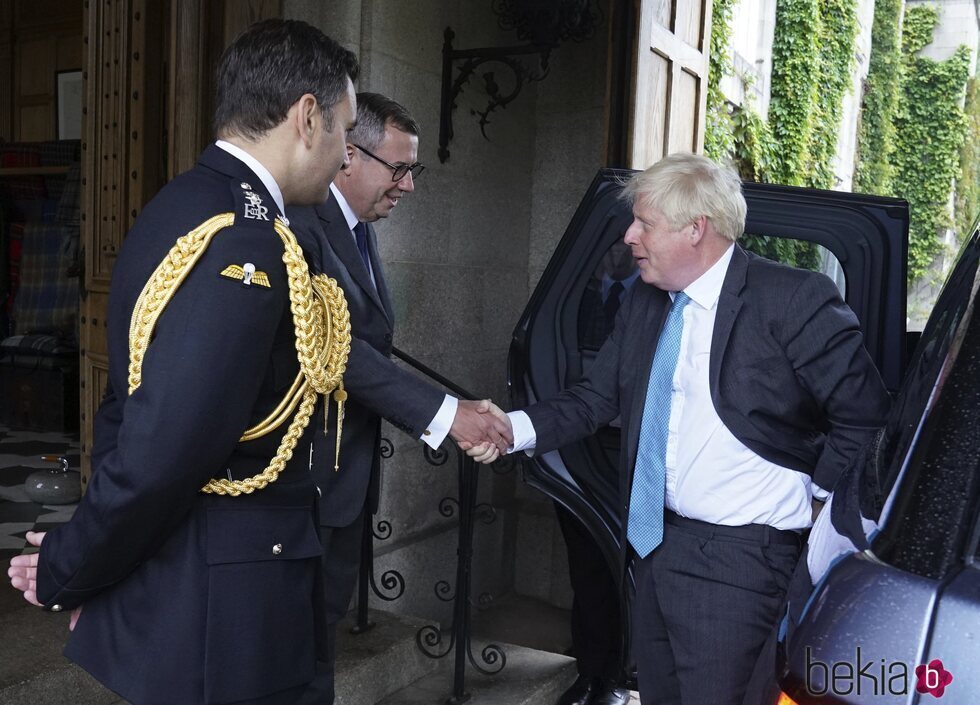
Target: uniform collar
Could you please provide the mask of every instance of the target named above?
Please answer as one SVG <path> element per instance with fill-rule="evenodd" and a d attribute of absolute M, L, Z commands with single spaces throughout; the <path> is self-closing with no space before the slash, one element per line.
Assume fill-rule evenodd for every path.
<path fill-rule="evenodd" d="M 343 214 L 349 230 L 353 231 L 359 220 L 352 210 L 345 198 L 337 186 L 331 181 L 330 189 L 334 195 L 337 202 Z"/>
<path fill-rule="evenodd" d="M 272 175 L 260 162 L 247 152 L 234 144 L 219 139 L 215 142 L 216 146 L 245 164 L 261 181 L 275 202 L 281 215 L 285 216 L 285 210 L 283 198 L 280 188 Z"/>

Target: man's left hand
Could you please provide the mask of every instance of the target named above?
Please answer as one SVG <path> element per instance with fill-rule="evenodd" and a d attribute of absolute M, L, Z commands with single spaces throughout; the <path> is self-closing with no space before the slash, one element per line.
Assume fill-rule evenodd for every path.
<path fill-rule="evenodd" d="M 37 598 L 36 587 L 37 566 L 39 554 L 36 552 L 31 554 L 14 556 L 10 561 L 10 566 L 7 573 L 14 588 L 22 591 L 24 598 L 33 605 L 42 606 Z M 26 539 L 29 544 L 36 547 L 40 547 L 47 532 L 27 532 Z"/>

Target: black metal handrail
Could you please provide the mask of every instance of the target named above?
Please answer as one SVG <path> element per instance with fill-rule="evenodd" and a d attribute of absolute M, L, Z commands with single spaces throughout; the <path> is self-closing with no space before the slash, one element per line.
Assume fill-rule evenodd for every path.
<path fill-rule="evenodd" d="M 487 503 L 477 504 L 479 466 L 455 444 L 449 441 L 457 456 L 458 498 L 445 497 L 440 500 L 439 512 L 448 519 L 458 512 L 459 517 L 456 578 L 456 590 L 444 579 L 435 584 L 435 594 L 442 601 L 454 601 L 453 620 L 448 644 L 442 649 L 443 631 L 431 624 L 423 626 L 416 634 L 417 647 L 429 658 L 442 658 L 454 651 L 454 668 L 453 691 L 446 703 L 454 705 L 464 702 L 471 696 L 465 691 L 465 672 L 467 659 L 479 673 L 490 675 L 498 673 L 506 666 L 506 653 L 496 644 L 487 644 L 480 653 L 480 658 L 485 666 L 481 666 L 473 655 L 471 647 L 471 621 L 470 616 L 472 581 L 473 537 L 476 518 L 482 518 L 485 523 L 492 523 L 497 515 L 494 508 Z M 391 523 L 381 519 L 375 528 L 373 516 L 365 517 L 359 575 L 356 625 L 350 631 L 355 634 L 363 633 L 374 626 L 368 619 L 368 603 L 369 589 L 386 602 L 398 599 L 405 590 L 405 579 L 395 570 L 386 571 L 381 577 L 381 588 L 376 584 L 373 567 L 374 557 L 373 544 L 375 539 L 385 540 L 391 536 Z M 399 349 L 394 347 L 392 354 L 462 399 L 474 400 L 478 397 Z M 435 451 L 426 445 L 423 450 L 426 461 L 433 465 L 444 465 L 450 457 L 444 445 Z M 395 451 L 389 439 L 381 438 L 381 456 L 389 459 Z M 481 605 L 489 603 L 493 598 L 486 593 L 478 598 Z M 504 473 L 512 468 L 504 467 Z"/>

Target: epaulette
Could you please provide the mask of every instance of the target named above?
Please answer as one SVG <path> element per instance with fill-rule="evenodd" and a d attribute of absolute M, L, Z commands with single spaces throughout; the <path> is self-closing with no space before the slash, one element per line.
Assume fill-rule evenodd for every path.
<path fill-rule="evenodd" d="M 272 197 L 262 189 L 253 189 L 252 182 L 235 180 L 230 183 L 234 208 L 236 226 L 256 227 L 270 230 L 274 229 L 274 224 L 277 214 L 277 209 Z"/>

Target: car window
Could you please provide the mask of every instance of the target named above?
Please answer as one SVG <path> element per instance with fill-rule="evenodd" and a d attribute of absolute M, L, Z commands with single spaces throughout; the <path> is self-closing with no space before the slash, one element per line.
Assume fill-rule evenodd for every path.
<path fill-rule="evenodd" d="M 620 239 L 614 242 L 605 252 L 588 280 L 579 305 L 577 331 L 579 348 L 583 351 L 597 351 L 611 332 L 619 307 L 639 277 L 639 271 L 629 246 Z"/>
<path fill-rule="evenodd" d="M 800 268 L 823 273 L 834 281 L 842 298 L 846 299 L 846 283 L 843 269 L 839 261 L 830 250 L 816 243 L 785 237 L 779 237 L 768 235 L 758 235 L 747 231 L 738 242 L 745 249 L 772 260 Z"/>
<path fill-rule="evenodd" d="M 874 501 L 862 500 L 866 515 L 879 516 L 884 528 L 874 550 L 881 559 L 905 570 L 930 577 L 942 577 L 962 559 L 965 542 L 976 520 L 976 494 L 980 480 L 980 431 L 976 400 L 980 382 L 977 359 L 980 354 L 980 318 L 971 312 L 977 285 L 980 239 L 976 233 L 965 248 L 940 295 L 909 366 L 906 378 L 880 439 L 876 453 L 866 472 L 872 474 L 865 486 L 874 488 Z"/>
<path fill-rule="evenodd" d="M 584 355 L 584 369 L 588 368 L 591 358 L 590 352 L 597 352 L 611 332 L 620 305 L 640 275 L 629 246 L 617 239 L 605 252 L 589 278 L 580 301 L 577 320 L 578 347 Z M 840 262 L 829 250 L 818 244 L 787 238 L 752 235 L 747 233 L 738 243 L 746 249 L 773 260 L 823 273 L 830 277 L 837 286 L 842 298 L 846 295 L 845 277 Z"/>

